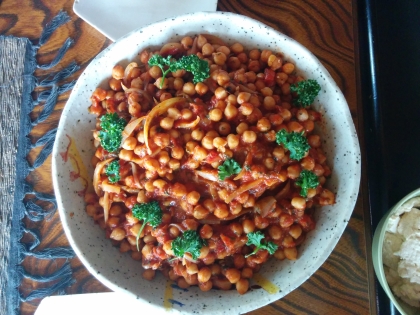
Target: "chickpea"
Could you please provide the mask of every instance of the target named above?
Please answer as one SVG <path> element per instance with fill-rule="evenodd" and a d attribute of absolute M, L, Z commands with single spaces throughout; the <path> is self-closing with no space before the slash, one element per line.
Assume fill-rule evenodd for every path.
<path fill-rule="evenodd" d="M 227 143 L 230 149 L 235 149 L 239 144 L 239 137 L 238 135 L 230 134 L 227 137 Z"/>
<path fill-rule="evenodd" d="M 231 79 L 226 71 L 220 71 L 217 75 L 216 81 L 220 86 L 224 86 L 229 83 Z"/>
<path fill-rule="evenodd" d="M 267 158 L 264 160 L 264 164 L 267 169 L 272 170 L 274 169 L 275 163 L 274 159 L 272 158 Z"/>
<path fill-rule="evenodd" d="M 229 227 L 232 231 L 232 232 L 238 236 L 242 235 L 243 231 L 243 229 L 242 224 L 238 222 L 234 222 L 229 225 Z"/>
<path fill-rule="evenodd" d="M 174 123 L 174 119 L 170 117 L 166 117 L 164 118 L 160 121 L 160 125 L 163 129 L 168 130 L 172 129 Z"/>
<path fill-rule="evenodd" d="M 185 145 L 185 149 L 187 153 L 192 154 L 196 146 L 197 148 L 198 144 L 198 143 L 194 141 L 188 141 Z"/>
<path fill-rule="evenodd" d="M 187 282 L 185 279 L 186 278 L 180 277 L 177 282 L 178 287 L 183 288 L 181 289 L 186 289 L 190 287 L 190 284 L 188 283 Z"/>
<path fill-rule="evenodd" d="M 149 70 L 149 74 L 152 78 L 156 80 L 157 79 L 161 77 L 162 77 L 162 73 L 161 69 L 157 66 L 152 66 Z"/>
<path fill-rule="evenodd" d="M 304 128 L 303 127 L 299 122 L 295 121 L 290 121 L 287 125 L 289 132 L 298 132 L 298 133 L 302 132 Z"/>
<path fill-rule="evenodd" d="M 213 286 L 213 285 L 212 281 L 208 281 L 206 282 L 199 282 L 198 285 L 201 291 L 205 292 L 211 290 Z"/>
<path fill-rule="evenodd" d="M 213 213 L 216 217 L 222 219 L 222 218 L 226 218 L 229 214 L 229 211 L 227 205 L 224 203 L 217 203 L 216 206 L 216 208 Z"/>
<path fill-rule="evenodd" d="M 110 238 L 115 240 L 117 241 L 121 241 L 125 238 L 126 234 L 124 229 L 118 227 L 111 231 Z"/>
<path fill-rule="evenodd" d="M 239 202 L 237 203 L 231 203 L 230 206 L 230 210 L 231 214 L 235 215 L 240 213 L 242 210 L 242 206 Z"/>
<path fill-rule="evenodd" d="M 292 260 L 296 260 L 297 258 L 297 251 L 296 247 L 293 247 L 289 248 L 285 248 L 284 250 L 284 254 L 287 259 Z"/>
<path fill-rule="evenodd" d="M 117 80 L 119 80 L 123 79 L 124 75 L 124 69 L 120 64 L 119 66 L 118 64 L 114 66 L 112 70 L 112 77 Z"/>
<path fill-rule="evenodd" d="M 306 202 L 304 198 L 302 197 L 293 197 L 291 201 L 292 206 L 298 210 L 304 210 L 306 207 Z"/>
<path fill-rule="evenodd" d="M 234 106 L 230 104 L 228 104 L 225 109 L 225 115 L 227 119 L 231 119 L 235 118 L 238 114 L 238 109 Z"/>
<path fill-rule="evenodd" d="M 272 239 L 277 240 L 279 240 L 282 236 L 282 230 L 280 226 L 276 225 L 270 225 L 268 229 L 268 233 Z"/>
<path fill-rule="evenodd" d="M 262 132 L 266 132 L 270 130 L 271 129 L 271 125 L 270 120 L 264 117 L 259 120 L 258 119 L 257 125 L 257 129 Z"/>
<path fill-rule="evenodd" d="M 208 56 L 212 55 L 214 51 L 214 47 L 209 43 L 205 43 L 202 47 L 201 49 L 204 56 Z"/>
<path fill-rule="evenodd" d="M 247 278 L 249 279 L 253 277 L 253 270 L 251 268 L 247 267 L 246 267 L 242 269 L 241 274 L 241 278 Z"/>
<path fill-rule="evenodd" d="M 198 281 L 202 283 L 205 282 L 209 281 L 212 274 L 211 269 L 209 267 L 205 266 L 206 267 L 201 268 L 198 273 Z"/>
<path fill-rule="evenodd" d="M 227 55 L 225 53 L 221 52 L 215 52 L 217 53 L 213 53 L 212 56 L 215 64 L 222 66 L 226 63 L 227 57 Z"/>
<path fill-rule="evenodd" d="M 178 170 L 180 167 L 180 163 L 179 161 L 175 159 L 171 159 L 168 164 L 169 167 L 173 170 Z"/>
<path fill-rule="evenodd" d="M 304 121 L 308 120 L 309 116 L 307 110 L 303 108 L 299 108 L 296 114 L 297 119 L 300 121 Z"/>
<path fill-rule="evenodd" d="M 204 45 L 208 42 L 206 38 L 202 35 L 199 35 L 197 38 L 197 47 L 201 50 Z"/>
<path fill-rule="evenodd" d="M 271 96 L 265 96 L 263 101 L 263 105 L 266 110 L 274 110 L 276 107 L 276 103 L 275 99 Z"/>
<path fill-rule="evenodd" d="M 204 136 L 204 131 L 200 129 L 196 129 L 192 131 L 191 136 L 194 140 L 199 141 L 201 141 Z"/>
<path fill-rule="evenodd" d="M 249 51 L 249 58 L 253 60 L 259 60 L 261 55 L 261 54 L 260 50 L 256 49 L 254 49 Z"/>
<path fill-rule="evenodd" d="M 183 119 L 188 120 L 192 119 L 193 118 L 193 114 L 191 110 L 187 109 L 182 109 L 181 111 L 181 115 Z"/>
<path fill-rule="evenodd" d="M 227 98 L 228 96 L 228 94 L 226 90 L 222 87 L 218 87 L 218 89 L 217 87 L 214 93 L 215 97 L 219 100 L 223 100 Z"/>
<path fill-rule="evenodd" d="M 218 130 L 220 134 L 221 135 L 225 136 L 229 134 L 231 130 L 231 127 L 229 123 L 225 122 L 221 122 L 220 124 L 219 122 Z"/>
<path fill-rule="evenodd" d="M 191 37 L 187 36 L 183 38 L 182 37 L 181 44 L 183 45 L 184 49 L 188 50 L 188 49 L 192 48 L 193 43 L 193 39 Z"/>
<path fill-rule="evenodd" d="M 302 233 L 302 229 L 300 225 L 296 224 L 292 226 L 291 225 L 289 232 L 289 233 L 294 239 L 298 239 L 301 235 Z"/>
<path fill-rule="evenodd" d="M 128 105 L 128 110 L 130 114 L 131 115 L 135 117 L 140 117 L 141 109 L 141 105 L 137 102 L 133 102 Z"/>
<path fill-rule="evenodd" d="M 240 280 L 240 276 L 241 274 L 239 270 L 234 268 L 229 268 L 231 269 L 227 269 L 225 275 L 229 282 L 233 284 L 238 282 Z"/>
<path fill-rule="evenodd" d="M 214 149 L 213 142 L 214 137 L 206 136 L 202 139 L 202 146 L 206 149 L 210 150 Z"/>
<path fill-rule="evenodd" d="M 210 110 L 209 115 L 209 119 L 213 121 L 219 121 L 221 120 L 223 116 L 223 112 L 219 109 L 217 108 L 213 108 L 215 109 Z"/>
<path fill-rule="evenodd" d="M 182 90 L 184 93 L 191 96 L 195 94 L 196 93 L 195 89 L 195 85 L 191 82 L 188 82 L 184 83 Z"/>
<path fill-rule="evenodd" d="M 173 84 L 173 88 L 178 91 L 182 90 L 184 85 L 184 80 L 181 78 L 177 78 L 179 77 L 175 78 Z"/>
<path fill-rule="evenodd" d="M 155 278 L 155 272 L 156 274 L 155 270 L 151 269 L 147 269 L 143 272 L 142 277 L 145 279 L 149 281 L 153 280 L 154 276 Z"/>
<path fill-rule="evenodd" d="M 286 257 L 283 250 L 282 249 L 278 249 L 274 254 L 273 256 L 277 259 L 280 260 L 284 260 Z"/>
<path fill-rule="evenodd" d="M 281 86 L 281 90 L 283 95 L 289 95 L 290 93 L 290 84 L 286 82 L 287 83 L 285 83 Z"/>
<path fill-rule="evenodd" d="M 242 223 L 244 233 L 247 234 L 255 231 L 255 226 L 254 221 L 247 219 L 245 219 Z"/>
<path fill-rule="evenodd" d="M 287 74 L 292 74 L 295 68 L 294 64 L 287 62 L 282 66 L 282 71 Z"/>
<path fill-rule="evenodd" d="M 211 238 L 213 234 L 213 230 L 211 226 L 207 224 L 206 224 L 202 226 L 200 230 L 200 237 L 202 237 L 204 239 L 209 239 Z"/>
<path fill-rule="evenodd" d="M 249 100 L 251 96 L 251 94 L 247 92 L 240 92 L 237 97 L 237 102 L 238 104 L 242 104 L 249 101 Z"/>
<path fill-rule="evenodd" d="M 171 153 L 172 158 L 179 160 L 184 156 L 184 149 L 180 146 L 176 146 L 172 148 Z"/>
<path fill-rule="evenodd" d="M 149 170 L 150 171 L 156 171 L 159 167 L 159 162 L 156 160 L 152 158 L 147 160 L 146 160 L 144 164 L 145 169 Z"/>
<path fill-rule="evenodd" d="M 197 93 L 198 94 L 202 96 L 203 95 L 207 93 L 208 91 L 208 86 L 205 84 L 201 82 L 200 82 L 195 85 L 195 90 Z"/>
<path fill-rule="evenodd" d="M 253 111 L 254 110 L 254 106 L 250 103 L 248 102 L 243 102 L 239 108 L 239 112 L 244 115 L 246 116 L 250 115 Z"/>
<path fill-rule="evenodd" d="M 236 57 L 229 57 L 227 63 L 228 68 L 234 71 L 240 68 L 241 64 L 240 60 Z"/>
<path fill-rule="evenodd" d="M 115 91 L 118 91 L 122 90 L 121 82 L 122 84 L 121 80 L 118 80 L 114 78 L 111 78 L 109 81 L 109 85 L 111 89 Z"/>
<path fill-rule="evenodd" d="M 137 144 L 137 139 L 133 137 L 129 136 L 131 137 L 127 137 L 122 146 L 124 150 L 134 150 Z"/>
<path fill-rule="evenodd" d="M 196 191 L 191 191 L 191 192 L 187 194 L 186 199 L 187 197 L 187 202 L 192 205 L 196 205 L 198 202 L 200 198 L 200 194 Z"/>
<path fill-rule="evenodd" d="M 256 133 L 255 132 L 250 130 L 247 130 L 243 132 L 242 136 L 242 140 L 246 143 L 254 143 L 256 141 L 257 137 Z"/>
<path fill-rule="evenodd" d="M 272 54 L 272 51 L 270 50 L 262 50 L 260 57 L 260 59 L 261 61 L 266 63 L 266 61 L 267 63 L 269 58 Z"/>
<path fill-rule="evenodd" d="M 236 54 L 242 53 L 244 50 L 244 48 L 242 44 L 238 43 L 234 43 L 230 48 L 231 51 Z"/>
<path fill-rule="evenodd" d="M 288 178 L 293 179 L 295 179 L 299 177 L 301 170 L 300 165 L 298 164 L 292 164 L 294 165 L 290 165 L 287 169 L 287 174 Z"/>
<path fill-rule="evenodd" d="M 246 279 L 241 279 L 236 282 L 236 288 L 239 294 L 243 295 L 244 294 L 248 291 L 249 287 L 249 281 Z"/>
<path fill-rule="evenodd" d="M 309 136 L 308 137 L 308 143 L 311 147 L 316 148 L 320 147 L 321 143 L 320 138 L 318 135 L 311 135 Z"/>

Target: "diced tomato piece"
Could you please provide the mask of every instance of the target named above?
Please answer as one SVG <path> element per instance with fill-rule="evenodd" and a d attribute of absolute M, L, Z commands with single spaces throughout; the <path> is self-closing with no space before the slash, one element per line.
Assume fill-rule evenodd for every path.
<path fill-rule="evenodd" d="M 275 81 L 275 73 L 272 69 L 268 68 L 266 68 L 264 72 L 265 77 L 264 78 L 265 83 L 267 86 L 271 86 L 274 85 Z"/>
<path fill-rule="evenodd" d="M 217 151 L 210 151 L 208 154 L 207 159 L 206 157 L 206 162 L 210 164 L 219 160 L 220 158 L 219 153 L 218 155 Z"/>
<path fill-rule="evenodd" d="M 315 225 L 316 225 L 314 221 L 309 215 L 305 214 L 302 217 L 298 218 L 298 222 L 302 227 L 303 230 L 307 232 L 312 230 L 315 229 Z"/>

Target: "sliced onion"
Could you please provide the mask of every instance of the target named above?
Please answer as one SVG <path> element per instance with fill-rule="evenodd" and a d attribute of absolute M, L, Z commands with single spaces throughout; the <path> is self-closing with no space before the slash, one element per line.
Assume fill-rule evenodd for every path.
<path fill-rule="evenodd" d="M 109 211 L 111 203 L 109 199 L 109 195 L 108 192 L 105 192 L 103 199 L 104 217 L 105 224 L 107 222 L 109 215 Z"/>
<path fill-rule="evenodd" d="M 165 57 L 169 55 L 174 56 L 179 54 L 184 51 L 183 45 L 180 43 L 167 43 L 161 48 L 159 53 L 160 53 L 161 56 Z"/>
<path fill-rule="evenodd" d="M 129 88 L 125 90 L 126 95 L 127 94 L 132 93 L 136 93 L 142 96 L 146 99 L 147 99 L 149 105 L 151 103 L 152 99 L 148 92 L 144 90 L 137 88 Z"/>
<path fill-rule="evenodd" d="M 109 158 L 109 159 L 102 161 L 98 163 L 97 164 L 94 171 L 93 180 L 93 186 L 95 191 L 98 196 L 100 196 L 100 192 L 101 194 L 99 187 L 100 176 L 104 167 L 109 163 L 115 159 L 116 158 Z"/>
<path fill-rule="evenodd" d="M 120 186 L 115 185 L 111 184 L 107 179 L 103 181 L 102 180 L 101 187 L 104 192 L 113 193 L 119 194 L 121 190 Z"/>
<path fill-rule="evenodd" d="M 193 42 L 192 47 L 188 52 L 189 55 L 194 54 L 196 54 L 198 51 L 197 45 L 198 39 L 198 37 L 195 37 Z"/>
<path fill-rule="evenodd" d="M 221 222 L 224 222 L 233 220 L 246 214 L 252 211 L 252 209 L 251 208 L 248 208 L 244 209 L 240 212 L 238 214 L 230 215 L 226 217 L 221 219 L 212 214 L 210 214 L 204 219 L 198 220 L 199 223 L 204 224 L 214 225 L 221 224 Z"/>
<path fill-rule="evenodd" d="M 278 200 L 280 200 L 286 196 L 290 191 L 290 182 L 288 179 L 287 182 L 283 188 L 275 195 L 275 199 Z"/>
<path fill-rule="evenodd" d="M 254 151 L 253 147 L 248 153 L 246 157 L 242 168 L 238 175 L 234 178 L 234 180 L 238 180 L 242 178 L 245 174 L 247 171 L 247 167 L 251 165 L 252 164 L 252 160 L 254 152 Z"/>
<path fill-rule="evenodd" d="M 136 188 L 134 188 L 126 186 L 121 186 L 121 190 L 125 191 L 131 194 L 138 194 L 140 191 L 140 189 Z"/>
<path fill-rule="evenodd" d="M 147 116 L 143 116 L 129 122 L 125 127 L 122 133 L 122 138 L 121 145 L 123 144 L 128 137 L 130 137 L 133 132 L 143 120 L 145 120 Z"/>
<path fill-rule="evenodd" d="M 145 143 L 149 153 L 150 154 L 151 152 L 148 141 L 148 138 L 150 126 L 153 119 L 154 118 L 166 112 L 169 108 L 185 103 L 186 101 L 184 98 L 180 97 L 175 97 L 166 100 L 162 102 L 154 107 L 152 109 L 148 114 L 146 117 L 146 120 L 144 126 L 144 137 Z"/>
<path fill-rule="evenodd" d="M 258 94 L 258 92 L 251 89 L 244 85 L 240 84 L 239 85 L 238 83 L 239 91 L 243 92 L 247 92 L 253 94 Z"/>
<path fill-rule="evenodd" d="M 240 212 L 238 214 L 230 215 L 228 217 L 221 219 L 224 221 L 228 221 L 233 220 L 248 213 L 252 211 L 252 209 L 251 208 L 248 208 L 244 209 Z"/>
<path fill-rule="evenodd" d="M 174 128 L 180 128 L 191 129 L 198 125 L 199 121 L 200 123 L 200 118 L 198 115 L 197 118 L 193 121 L 188 122 L 182 121 L 175 121 L 174 126 Z"/>
<path fill-rule="evenodd" d="M 221 224 L 222 221 L 213 215 L 211 214 L 204 219 L 199 220 L 197 221 L 201 224 L 218 225 Z"/>
<path fill-rule="evenodd" d="M 138 64 L 135 62 L 130 62 L 132 63 L 128 64 L 126 68 L 125 68 L 123 80 L 124 83 L 127 84 L 127 78 L 129 74 L 133 68 L 138 67 Z"/>
<path fill-rule="evenodd" d="M 245 184 L 241 186 L 227 197 L 225 200 L 226 203 L 230 203 L 233 199 L 237 198 L 238 196 L 244 192 L 245 192 L 259 186 L 260 185 L 264 182 L 264 179 L 261 178 L 256 180 Z"/>
<path fill-rule="evenodd" d="M 181 232 L 185 232 L 183 231 L 187 230 L 180 225 L 176 223 L 172 223 L 168 225 L 171 227 L 173 227 L 171 226 L 178 228 L 178 230 Z"/>
<path fill-rule="evenodd" d="M 137 167 L 136 163 L 132 162 L 130 162 L 131 168 L 132 166 L 132 171 L 134 182 L 136 186 L 136 187 L 141 188 L 141 187 L 138 175 Z"/>
<path fill-rule="evenodd" d="M 206 38 L 209 43 L 213 45 L 227 46 L 227 45 L 222 39 L 217 36 L 210 34 L 201 34 L 202 36 Z"/>
<path fill-rule="evenodd" d="M 219 180 L 218 175 L 218 171 L 216 170 L 199 170 L 195 171 L 196 174 L 203 178 L 214 182 L 218 182 Z"/>
<path fill-rule="evenodd" d="M 276 200 L 273 196 L 267 196 L 257 201 L 254 207 L 254 211 L 255 209 L 263 218 L 267 216 L 270 211 L 275 207 L 277 201 Z"/>
<path fill-rule="evenodd" d="M 192 259 L 194 258 L 187 256 L 189 255 L 184 255 L 183 258 L 183 265 L 186 265 L 186 262 L 184 261 L 188 261 L 188 262 L 197 264 L 198 262 L 199 261 Z"/>

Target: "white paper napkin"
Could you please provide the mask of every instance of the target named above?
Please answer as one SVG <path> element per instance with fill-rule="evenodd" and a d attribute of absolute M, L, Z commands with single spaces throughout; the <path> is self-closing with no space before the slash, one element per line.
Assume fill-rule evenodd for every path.
<path fill-rule="evenodd" d="M 113 41 L 135 29 L 139 28 L 145 25 L 174 16 L 201 11 L 216 11 L 217 5 L 217 0 L 184 0 L 180 1 L 172 0 L 155 0 L 151 1 L 141 0 L 114 0 L 110 1 L 98 0 L 75 0 L 73 7 L 73 11 L 79 16 Z"/>

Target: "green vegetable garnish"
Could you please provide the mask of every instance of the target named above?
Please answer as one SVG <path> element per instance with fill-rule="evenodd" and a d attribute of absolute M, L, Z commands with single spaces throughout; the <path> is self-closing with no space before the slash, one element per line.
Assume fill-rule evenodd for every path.
<path fill-rule="evenodd" d="M 294 132 L 289 133 L 285 129 L 279 130 L 276 135 L 276 141 L 278 145 L 283 144 L 284 147 L 290 151 L 290 158 L 298 161 L 302 159 L 306 153 L 310 148 L 310 144 L 309 146 L 307 139 L 303 136 L 304 132 L 300 133 Z"/>
<path fill-rule="evenodd" d="M 152 201 L 152 202 L 140 204 L 135 204 L 132 209 L 132 215 L 139 220 L 143 220 L 142 226 L 139 231 L 136 237 L 137 249 L 139 249 L 138 245 L 138 241 L 140 237 L 141 233 L 146 225 L 147 223 L 155 229 L 162 221 L 162 211 L 157 201 Z"/>
<path fill-rule="evenodd" d="M 117 151 L 120 146 L 122 138 L 122 132 L 127 123 L 124 119 L 119 117 L 116 113 L 107 113 L 100 118 L 100 125 L 102 129 L 99 133 L 99 136 L 101 144 L 104 149 L 109 152 L 113 152 Z"/>
<path fill-rule="evenodd" d="M 308 79 L 308 80 L 301 81 L 296 84 L 291 85 L 290 88 L 291 92 L 293 92 L 297 93 L 297 98 L 293 99 L 294 105 L 302 107 L 307 107 L 311 105 L 313 103 L 321 88 L 317 81 L 312 79 Z"/>
<path fill-rule="evenodd" d="M 308 170 L 302 170 L 297 180 L 296 181 L 296 185 L 300 186 L 301 190 L 300 195 L 303 197 L 307 197 L 307 195 L 308 189 L 315 188 L 319 185 L 319 181 L 318 176 L 314 173 Z"/>
<path fill-rule="evenodd" d="M 241 168 L 239 164 L 233 159 L 226 159 L 223 164 L 218 167 L 218 175 L 220 180 L 225 180 L 225 178 L 229 177 L 235 174 L 238 174 L 241 170 Z"/>
<path fill-rule="evenodd" d="M 270 254 L 274 254 L 278 248 L 278 245 L 270 241 L 268 242 L 262 241 L 264 238 L 264 234 L 260 231 L 256 231 L 258 232 L 252 232 L 247 234 L 248 240 L 246 244 L 249 246 L 254 244 L 255 248 L 253 252 L 245 256 L 245 258 L 246 258 L 257 253 L 259 250 L 263 249 L 267 250 Z"/>
<path fill-rule="evenodd" d="M 107 166 L 105 170 L 106 177 L 107 176 L 110 183 L 115 183 L 119 181 L 121 177 L 120 176 L 120 166 L 119 161 L 115 160 L 110 163 Z"/>
<path fill-rule="evenodd" d="M 148 62 L 149 66 L 157 66 L 161 69 L 163 74 L 160 87 L 162 87 L 165 78 L 168 72 L 174 72 L 180 70 L 185 70 L 192 73 L 194 77 L 193 80 L 194 83 L 202 82 L 210 76 L 210 70 L 207 61 L 201 59 L 195 54 L 184 56 L 178 60 L 172 58 L 171 54 L 165 58 L 160 55 L 156 54 L 151 57 Z"/>
<path fill-rule="evenodd" d="M 202 247 L 206 245 L 206 242 L 199 235 L 195 230 L 188 230 L 182 234 L 172 241 L 172 249 L 175 256 L 179 257 L 183 257 L 185 253 L 189 252 L 195 261 L 200 255 L 200 251 Z"/>

